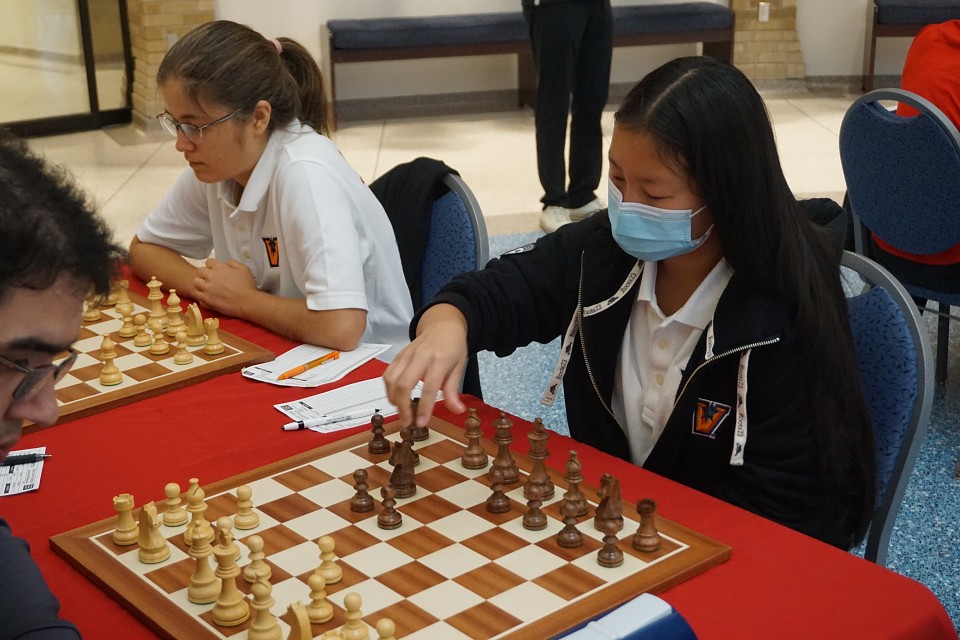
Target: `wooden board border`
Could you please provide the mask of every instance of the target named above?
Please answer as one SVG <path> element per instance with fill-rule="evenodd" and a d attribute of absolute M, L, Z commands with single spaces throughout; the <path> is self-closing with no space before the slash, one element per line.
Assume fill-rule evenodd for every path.
<path fill-rule="evenodd" d="M 660 593 L 727 560 L 732 554 L 729 546 L 657 515 L 658 531 L 689 545 L 683 552 L 659 561 L 652 567 L 602 589 L 588 600 L 576 602 L 542 619 L 502 636 L 502 640 L 543 640 L 563 633 L 620 605 L 645 592 Z M 144 588 L 144 578 L 126 570 L 121 564 L 108 556 L 92 539 L 115 528 L 116 516 L 50 537 L 52 550 L 120 603 L 161 637 L 170 640 L 216 638 L 204 625 L 188 615 L 168 597 Z M 369 434 L 361 432 L 315 449 L 203 486 L 208 498 L 239 486 L 301 466 L 326 456 L 359 446 L 369 441 Z M 462 429 L 433 416 L 429 426 L 445 436 L 463 444 L 467 442 Z M 513 457 L 522 470 L 529 472 L 533 466 L 530 458 L 511 450 Z M 598 502 L 597 489 L 585 483 L 580 487 L 590 502 Z M 558 488 L 566 486 L 563 474 L 549 467 L 548 472 Z M 484 438 L 481 443 L 490 456 L 496 456 L 497 445 Z M 154 497 L 159 514 L 165 510 L 165 498 Z M 391 434 L 399 431 L 399 422 L 387 426 L 386 433 Z"/>

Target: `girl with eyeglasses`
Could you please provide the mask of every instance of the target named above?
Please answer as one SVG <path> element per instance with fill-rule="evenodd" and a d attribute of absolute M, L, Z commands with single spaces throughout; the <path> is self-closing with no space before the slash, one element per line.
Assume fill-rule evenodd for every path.
<path fill-rule="evenodd" d="M 416 421 L 425 424 L 438 387 L 451 411 L 464 410 L 457 388 L 467 355 L 486 349 L 503 356 L 526 344 L 564 338 L 560 358 L 544 398 L 548 403 L 562 381 L 571 436 L 596 448 L 844 549 L 862 540 L 872 513 L 874 494 L 872 431 L 862 394 L 840 279 L 838 253 L 824 233 L 804 216 L 783 175 L 764 101 L 737 68 L 705 56 L 675 59 L 649 74 L 628 94 L 616 115 L 609 155 L 608 209 L 492 261 L 484 270 L 458 276 L 413 320 L 417 338 L 398 355 L 384 375 L 391 402 L 401 408 L 400 421 L 412 420 L 408 398 L 417 379 L 425 381 Z"/>
<path fill-rule="evenodd" d="M 296 340 L 341 350 L 354 349 L 361 341 L 395 345 L 383 357 L 391 357 L 406 341 L 412 309 L 392 228 L 382 206 L 330 140 L 332 114 L 318 66 L 303 46 L 288 38 L 268 39 L 248 27 L 227 21 L 214 21 L 196 28 L 174 44 L 161 63 L 156 78 L 165 109 L 157 118 L 189 165 L 162 202 L 143 222 L 129 248 L 132 272 L 143 280 L 153 276 L 215 313 L 242 318 Z M 196 265 L 183 257 L 206 261 Z"/>

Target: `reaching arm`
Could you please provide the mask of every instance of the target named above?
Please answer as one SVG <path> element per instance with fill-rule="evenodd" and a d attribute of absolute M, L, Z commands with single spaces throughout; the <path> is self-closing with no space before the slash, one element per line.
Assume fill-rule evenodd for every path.
<path fill-rule="evenodd" d="M 421 378 L 424 384 L 416 419 L 418 426 L 425 426 L 432 412 L 437 390 L 442 390 L 448 408 L 458 414 L 466 409 L 459 396 L 461 382 L 467 359 L 467 322 L 462 313 L 454 306 L 447 304 L 438 304 L 425 311 L 417 326 L 417 338 L 397 355 L 383 375 L 391 404 L 398 406 L 400 423 L 407 424 L 415 417 L 410 415 L 410 404 L 411 392 Z"/>
<path fill-rule="evenodd" d="M 194 281 L 197 276 L 198 268 L 189 262 L 178 253 L 166 247 L 156 244 L 143 242 L 135 235 L 129 247 L 129 262 L 131 270 L 136 277 L 143 281 L 149 281 L 153 275 L 163 282 L 164 290 L 176 289 L 178 293 L 188 298 L 197 299 Z"/>

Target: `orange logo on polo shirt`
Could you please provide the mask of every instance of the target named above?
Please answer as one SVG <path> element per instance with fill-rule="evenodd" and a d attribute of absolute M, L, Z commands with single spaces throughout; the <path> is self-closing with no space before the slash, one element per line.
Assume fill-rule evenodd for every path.
<path fill-rule="evenodd" d="M 276 237 L 267 238 L 267 237 L 262 238 L 266 251 L 270 267 L 275 268 L 279 266 L 279 244 Z"/>
<path fill-rule="evenodd" d="M 731 411 L 731 407 L 728 405 L 708 400 L 698 399 L 693 420 L 693 433 L 713 438 L 723 421 Z"/>

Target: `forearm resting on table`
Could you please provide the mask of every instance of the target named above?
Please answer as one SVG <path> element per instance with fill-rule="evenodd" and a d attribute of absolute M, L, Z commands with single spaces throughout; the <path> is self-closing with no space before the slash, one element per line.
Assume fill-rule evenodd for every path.
<path fill-rule="evenodd" d="M 198 267 L 190 263 L 178 253 L 166 247 L 150 243 L 144 243 L 134 236 L 129 249 L 129 263 L 131 271 L 138 279 L 147 282 L 154 276 L 163 283 L 162 287 L 165 292 L 175 288 L 180 296 L 194 299 L 198 298 L 194 282 L 198 272 Z"/>
<path fill-rule="evenodd" d="M 281 297 L 257 290 L 251 293 L 241 306 L 240 318 L 264 327 L 275 333 L 297 341 L 349 352 L 358 346 L 366 325 L 366 310 L 352 308 L 316 311 L 308 309 L 305 300 Z"/>

